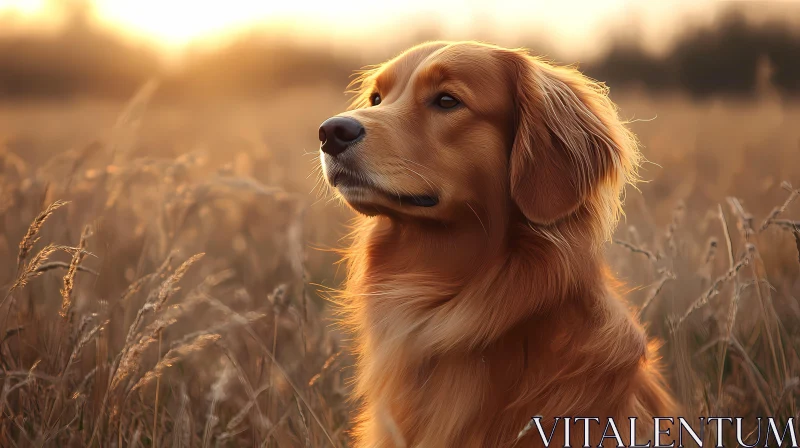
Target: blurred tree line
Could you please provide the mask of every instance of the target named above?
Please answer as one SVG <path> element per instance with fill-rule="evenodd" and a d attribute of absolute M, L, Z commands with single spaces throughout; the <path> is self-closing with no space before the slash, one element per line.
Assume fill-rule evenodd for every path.
<path fill-rule="evenodd" d="M 89 96 L 105 98 L 126 98 L 147 80 L 157 76 L 161 81 L 159 97 L 168 100 L 197 99 L 201 100 L 267 96 L 278 89 L 314 83 L 329 83 L 340 88 L 347 83 L 354 69 L 375 61 L 366 59 L 363 55 L 335 53 L 326 48 L 304 45 L 276 36 L 251 36 L 214 50 L 189 54 L 177 69 L 169 69 L 153 48 L 133 45 L 117 35 L 97 28 L 88 21 L 86 8 L 73 8 L 67 26 L 55 34 L 33 33 L 0 35 L 0 100 L 23 100 L 33 98 L 67 98 L 77 96 Z M 664 55 L 655 55 L 642 48 L 636 38 L 616 39 L 601 57 L 580 63 L 583 71 L 615 88 L 635 86 L 654 92 L 665 93 L 682 91 L 698 98 L 718 94 L 744 96 L 755 94 L 758 82 L 758 65 L 766 60 L 770 67 L 772 85 L 785 95 L 800 95 L 800 32 L 788 22 L 773 22 L 757 25 L 746 20 L 743 14 L 731 10 L 713 26 L 690 28 L 684 31 Z M 530 42 L 528 46 L 536 49 L 538 42 Z"/>

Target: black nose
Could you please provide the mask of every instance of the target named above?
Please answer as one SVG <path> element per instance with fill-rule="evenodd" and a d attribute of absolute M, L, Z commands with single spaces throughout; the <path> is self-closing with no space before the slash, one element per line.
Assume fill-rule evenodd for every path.
<path fill-rule="evenodd" d="M 345 151 L 351 145 L 362 138 L 365 134 L 365 129 L 359 122 L 354 119 L 345 117 L 332 117 L 323 122 L 319 129 L 319 139 L 322 143 L 321 147 L 322 151 L 332 156 L 335 156 Z"/>

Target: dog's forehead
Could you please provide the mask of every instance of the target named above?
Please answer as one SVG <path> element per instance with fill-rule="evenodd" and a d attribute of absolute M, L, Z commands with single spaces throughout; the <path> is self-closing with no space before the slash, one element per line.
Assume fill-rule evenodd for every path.
<path fill-rule="evenodd" d="M 474 43 L 457 43 L 436 42 L 415 47 L 399 56 L 385 66 L 379 78 L 402 81 L 406 81 L 413 77 L 435 72 L 441 77 L 449 77 L 464 78 L 477 73 L 485 73 L 498 68 L 497 59 L 493 53 L 497 50 L 491 46 Z"/>
<path fill-rule="evenodd" d="M 441 48 L 431 54 L 421 63 L 427 65 L 445 64 L 449 67 L 456 69 L 475 68 L 474 64 L 488 64 L 493 65 L 496 61 L 495 54 L 497 50 L 493 47 L 474 43 L 456 43 Z"/>
<path fill-rule="evenodd" d="M 407 80 L 419 66 L 433 53 L 449 45 L 445 42 L 434 42 L 416 46 L 404 52 L 384 65 L 376 78 L 377 85 L 386 84 L 384 85 L 393 84 L 398 80 Z"/>

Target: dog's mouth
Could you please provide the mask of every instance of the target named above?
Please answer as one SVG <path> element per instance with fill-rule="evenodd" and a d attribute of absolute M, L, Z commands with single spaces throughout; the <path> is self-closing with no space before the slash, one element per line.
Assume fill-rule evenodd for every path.
<path fill-rule="evenodd" d="M 392 193 L 378 186 L 373 182 L 361 176 L 344 171 L 339 171 L 331 177 L 330 182 L 333 187 L 338 189 L 343 196 L 349 201 L 353 200 L 357 202 L 367 193 L 372 192 L 400 205 L 409 205 L 419 207 L 431 207 L 435 206 L 440 202 L 437 196 L 429 194 L 415 194 L 411 195 L 405 194 Z"/>

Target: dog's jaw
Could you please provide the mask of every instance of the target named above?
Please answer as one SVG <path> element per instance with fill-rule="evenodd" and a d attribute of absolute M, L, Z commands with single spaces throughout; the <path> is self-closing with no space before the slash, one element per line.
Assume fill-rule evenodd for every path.
<path fill-rule="evenodd" d="M 370 216 L 377 214 L 391 214 L 383 211 L 387 209 L 410 207 L 430 208 L 439 204 L 439 196 L 431 192 L 411 194 L 397 191 L 393 188 L 383 186 L 391 183 L 363 169 L 353 169 L 345 167 L 345 164 L 325 154 L 320 154 L 324 178 L 330 186 L 336 189 L 341 196 L 352 208 L 361 213 Z"/>

